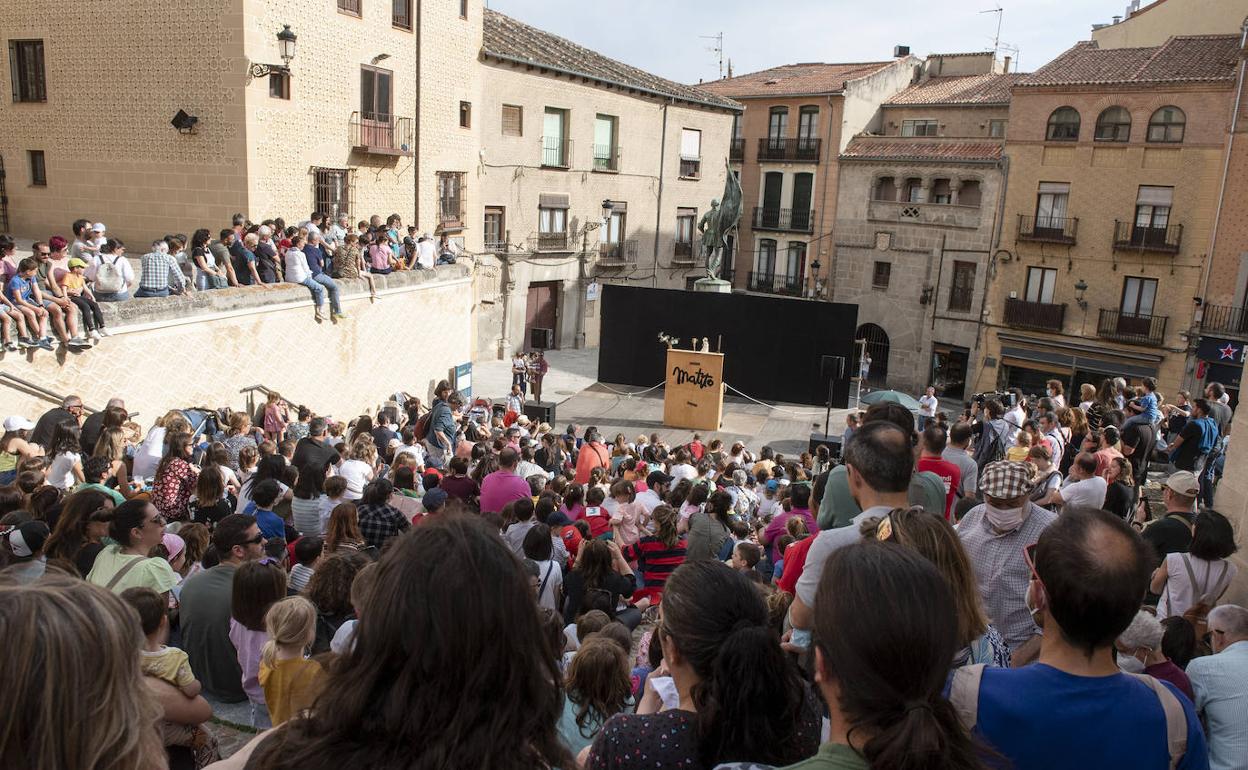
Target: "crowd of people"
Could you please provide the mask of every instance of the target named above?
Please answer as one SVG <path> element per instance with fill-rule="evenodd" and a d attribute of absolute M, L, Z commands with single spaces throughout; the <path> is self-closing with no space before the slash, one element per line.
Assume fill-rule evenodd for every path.
<path fill-rule="evenodd" d="M 1191 403 L 1183 426 L 1165 422 L 1152 382 L 1135 395 L 1108 382 L 1083 405 L 989 397 L 953 421 L 937 413 L 921 427 L 902 405 L 882 402 L 853 417 L 840 458 L 823 449 L 794 456 L 695 434 L 684 443 L 534 422 L 510 404 L 471 403 L 442 381 L 427 406 L 414 397 L 340 423 L 272 395 L 257 413 L 229 412 L 204 422 L 173 409 L 143 431 L 118 397 L 90 415 L 76 396 L 44 414 L 9 416 L 0 439 L 0 632 L 13 653 L 0 676 L 15 722 L 0 740 L 0 762 L 11 767 L 426 768 L 1052 768 L 1057 767 L 1238 768 L 1248 753 L 1248 609 L 1220 601 L 1236 575 L 1234 529 L 1226 517 L 1204 504 L 1203 472 L 1226 442 L 1188 457 L 1181 450 L 1227 434 L 1216 387 Z M 223 761 L 209 719 L 227 704 L 241 704 L 259 735 Z M 1136 482 L 1164 441 L 1162 504 L 1149 503 Z M 1109 487 L 1125 484 L 1125 505 L 1110 506 Z M 1008 452 L 1029 435 L 1026 455 Z"/>
<path fill-rule="evenodd" d="M 170 234 L 153 241 L 140 258 L 137 278 L 123 241 L 109 235 L 106 224 L 82 219 L 72 222 L 70 238 L 59 234 L 33 244 L 31 256 L 19 259 L 14 238 L 0 233 L 0 344 L 9 352 L 37 348 L 54 350 L 53 334 L 63 347 L 75 350 L 90 348 L 108 334 L 101 304 L 235 287 L 288 282 L 305 286 L 312 295 L 317 322 L 323 320 L 325 297 L 329 298 L 331 321 L 345 318 L 339 300 L 341 280 L 364 280 L 374 301 L 378 298 L 372 276 L 407 270 L 426 270 L 455 261 L 461 250 L 444 232 L 437 241 L 414 226 L 404 227 L 398 214 L 361 220 L 353 226 L 347 213 L 331 219 L 316 211 L 305 222 L 289 225 L 279 217 L 254 224 L 241 214 L 233 215 L 231 226 L 217 231 L 198 229 L 192 235 Z"/>

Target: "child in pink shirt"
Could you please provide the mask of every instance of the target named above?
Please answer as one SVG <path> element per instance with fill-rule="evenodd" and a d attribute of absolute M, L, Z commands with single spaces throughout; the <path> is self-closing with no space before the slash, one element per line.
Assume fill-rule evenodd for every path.
<path fill-rule="evenodd" d="M 640 539 L 645 522 L 646 513 L 644 507 L 635 503 L 636 493 L 632 482 L 621 480 L 612 485 L 611 494 L 616 503 L 615 510 L 611 517 L 611 524 L 615 533 L 614 538 L 621 548 L 634 544 Z"/>

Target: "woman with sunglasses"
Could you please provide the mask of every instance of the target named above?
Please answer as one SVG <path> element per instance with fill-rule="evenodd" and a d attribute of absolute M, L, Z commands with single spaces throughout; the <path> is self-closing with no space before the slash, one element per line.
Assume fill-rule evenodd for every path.
<path fill-rule="evenodd" d="M 800 678 L 795 664 L 782 652 L 777 634 L 768 626 L 768 611 L 760 590 L 744 575 L 713 559 L 684 563 L 667 580 L 655 638 L 662 646 L 664 666 L 674 681 L 679 700 L 676 708 L 660 712 L 661 702 L 652 685 L 646 687 L 636 714 L 620 714 L 607 721 L 590 749 L 585 767 L 595 770 L 625 770 L 660 767 L 711 768 L 726 762 L 754 762 L 780 767 L 812 756 L 818 748 L 821 726 L 820 709 L 813 692 Z"/>
<path fill-rule="evenodd" d="M 179 583 L 180 577 L 164 558 L 148 557 L 153 547 L 163 542 L 165 519 L 148 500 L 132 499 L 113 509 L 109 523 L 109 536 L 117 543 L 104 548 L 97 556 L 86 580 L 119 594 L 129 587 L 148 587 L 163 595 Z"/>

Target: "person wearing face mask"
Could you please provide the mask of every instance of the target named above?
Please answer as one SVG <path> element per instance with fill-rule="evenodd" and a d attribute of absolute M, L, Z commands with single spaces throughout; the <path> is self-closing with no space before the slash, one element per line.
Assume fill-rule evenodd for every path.
<path fill-rule="evenodd" d="M 998 461 L 985 467 L 980 483 L 985 502 L 970 510 L 957 526 L 959 536 L 975 571 L 981 595 L 990 620 L 1014 651 L 1038 634 L 1038 629 L 1024 602 L 1030 572 L 1023 558 L 1023 548 L 1034 543 L 1057 518 L 1056 514 L 1041 507 L 1028 499 L 1032 489 L 1030 464 L 1021 462 Z"/>
<path fill-rule="evenodd" d="M 947 692 L 962 721 L 1014 770 L 1047 770 L 1051 768 L 1115 768 L 1192 770 L 1209 766 L 1208 746 L 1193 704 L 1173 684 L 1147 676 L 1122 673 L 1115 658 L 1115 643 L 1136 617 L 1148 580 L 1151 561 L 1147 545 L 1124 521 L 1104 511 L 1082 508 L 1065 511 L 1022 555 L 1028 575 L 1025 597 L 1029 612 L 1044 630 L 1037 663 L 1020 668 L 963 667 L 954 673 Z"/>
<path fill-rule="evenodd" d="M 1161 649 L 1164 630 L 1159 619 L 1151 612 L 1141 609 L 1136 614 L 1130 625 L 1120 634 L 1114 644 L 1118 666 L 1125 673 L 1147 674 L 1159 680 L 1169 682 L 1195 702 L 1193 687 L 1186 673 L 1168 658 Z"/>

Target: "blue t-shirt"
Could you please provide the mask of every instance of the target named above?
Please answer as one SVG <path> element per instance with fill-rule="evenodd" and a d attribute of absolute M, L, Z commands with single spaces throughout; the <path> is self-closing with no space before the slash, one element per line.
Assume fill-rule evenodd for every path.
<path fill-rule="evenodd" d="M 286 535 L 285 524 L 281 517 L 277 516 L 273 511 L 263 510 L 256 507 L 252 512 L 256 519 L 257 526 L 266 539 L 285 538 Z"/>
<path fill-rule="evenodd" d="M 1155 394 L 1148 392 L 1139 398 L 1139 403 L 1143 410 L 1142 414 L 1154 423 L 1161 419 L 1161 415 L 1157 398 Z"/>
<path fill-rule="evenodd" d="M 1169 761 L 1164 710 L 1157 695 L 1145 684 L 1125 674 L 1102 677 L 1079 677 L 1044 664 L 1032 664 L 1021 669 L 985 668 L 981 682 L 976 733 L 1008 761 L 998 765 L 1016 770 L 1050 770 L 1054 768 L 1096 768 L 1100 770 L 1167 770 Z M 1169 682 L 1162 682 L 1182 703 L 1188 722 L 1187 751 L 1177 766 L 1182 770 L 1208 768 L 1208 747 L 1192 702 Z"/>
<path fill-rule="evenodd" d="M 29 279 L 23 278 L 19 275 L 14 275 L 10 280 L 7 286 L 6 293 L 10 300 L 14 300 L 19 296 L 26 301 L 31 301 L 33 294 L 34 279 Z"/>

